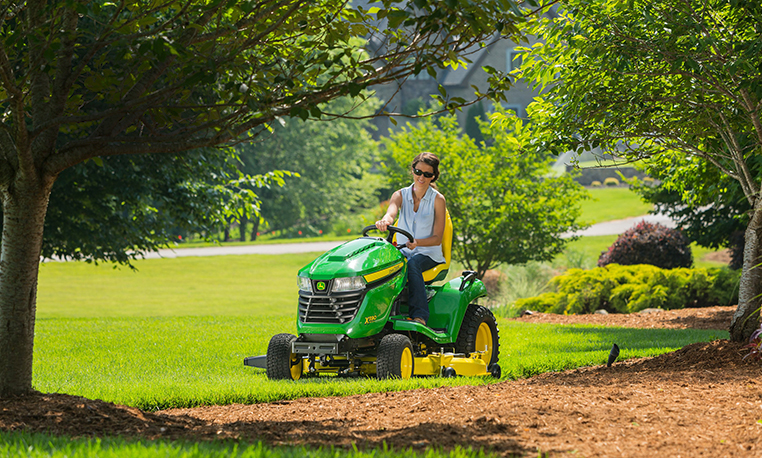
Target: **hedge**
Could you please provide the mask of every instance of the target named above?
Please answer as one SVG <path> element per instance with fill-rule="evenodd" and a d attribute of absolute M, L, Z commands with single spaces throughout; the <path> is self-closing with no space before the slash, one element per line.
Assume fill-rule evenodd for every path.
<path fill-rule="evenodd" d="M 599 308 L 614 313 L 632 313 L 648 308 L 674 309 L 737 304 L 740 273 L 726 268 L 664 269 L 649 265 L 628 265 L 611 264 L 589 270 L 573 269 L 553 278 L 550 283 L 555 291 L 535 297 L 517 300 L 514 308 L 519 309 L 553 313 L 572 314 L 592 313 Z"/>

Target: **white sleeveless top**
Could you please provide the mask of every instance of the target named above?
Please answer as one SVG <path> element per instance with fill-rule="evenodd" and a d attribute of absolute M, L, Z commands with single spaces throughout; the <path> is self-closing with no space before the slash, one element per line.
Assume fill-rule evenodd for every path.
<path fill-rule="evenodd" d="M 430 237 L 433 235 L 435 217 L 435 202 L 439 192 L 430 186 L 419 204 L 418 212 L 414 211 L 413 190 L 413 185 L 401 189 L 402 203 L 398 224 L 397 222 L 398 227 L 407 231 L 413 235 L 415 239 L 422 239 Z M 418 246 L 412 251 L 405 248 L 401 251 L 407 256 L 411 256 L 417 254 L 423 254 L 429 257 L 436 262 L 443 263 L 446 261 L 440 244 L 435 246 Z M 396 237 L 398 243 L 402 244 L 408 241 L 407 237 L 397 233 Z"/>

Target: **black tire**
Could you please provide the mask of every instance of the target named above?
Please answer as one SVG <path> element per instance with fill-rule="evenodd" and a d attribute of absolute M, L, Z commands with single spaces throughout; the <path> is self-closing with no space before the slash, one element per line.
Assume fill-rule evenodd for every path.
<path fill-rule="evenodd" d="M 272 337 L 268 346 L 267 355 L 267 363 L 266 374 L 269 379 L 274 380 L 298 380 L 301 376 L 303 368 L 303 360 L 300 356 L 296 355 L 291 352 L 292 348 L 291 344 L 297 337 L 287 333 L 282 333 Z"/>
<path fill-rule="evenodd" d="M 385 379 L 394 378 L 408 379 L 414 374 L 414 356 L 412 343 L 407 336 L 400 334 L 390 334 L 383 337 L 378 347 L 377 358 L 377 378 L 381 380 Z"/>
<path fill-rule="evenodd" d="M 456 370 L 450 367 L 445 367 L 442 372 L 442 376 L 446 378 L 452 378 L 457 376 Z"/>
<path fill-rule="evenodd" d="M 484 359 L 487 367 L 498 362 L 499 356 L 499 331 L 495 317 L 490 310 L 485 307 L 474 304 L 470 304 L 467 309 L 455 344 L 456 353 L 464 353 L 469 356 L 471 352 L 482 351 L 484 348 L 476 348 L 477 340 L 480 341 L 480 346 L 483 347 L 485 343 L 488 348 L 488 360 Z"/>

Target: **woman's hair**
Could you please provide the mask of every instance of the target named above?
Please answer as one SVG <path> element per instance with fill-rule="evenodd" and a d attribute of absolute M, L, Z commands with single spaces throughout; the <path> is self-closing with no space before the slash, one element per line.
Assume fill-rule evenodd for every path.
<path fill-rule="evenodd" d="M 439 168 L 440 161 L 438 157 L 433 153 L 429 152 L 422 152 L 415 157 L 412 161 L 411 168 L 416 168 L 416 166 L 419 162 L 423 162 L 433 168 L 434 177 L 431 182 L 432 183 L 436 182 L 440 175 Z"/>

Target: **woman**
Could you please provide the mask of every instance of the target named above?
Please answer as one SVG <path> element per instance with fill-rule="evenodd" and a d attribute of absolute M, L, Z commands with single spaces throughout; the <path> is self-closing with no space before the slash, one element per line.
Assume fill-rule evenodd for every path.
<path fill-rule="evenodd" d="M 397 226 L 413 235 L 414 240 L 410 240 L 398 233 L 396 242 L 407 245 L 402 250 L 408 261 L 409 319 L 426 325 L 429 315 L 428 304 L 422 272 L 446 261 L 441 247 L 445 224 L 446 203 L 444 196 L 431 185 L 439 178 L 439 159 L 434 153 L 424 152 L 415 157 L 411 165 L 413 184 L 397 191 L 392 195 L 387 213 L 375 225 L 381 231 L 386 231 L 388 226 L 393 224 L 398 213 L 400 214 Z"/>

